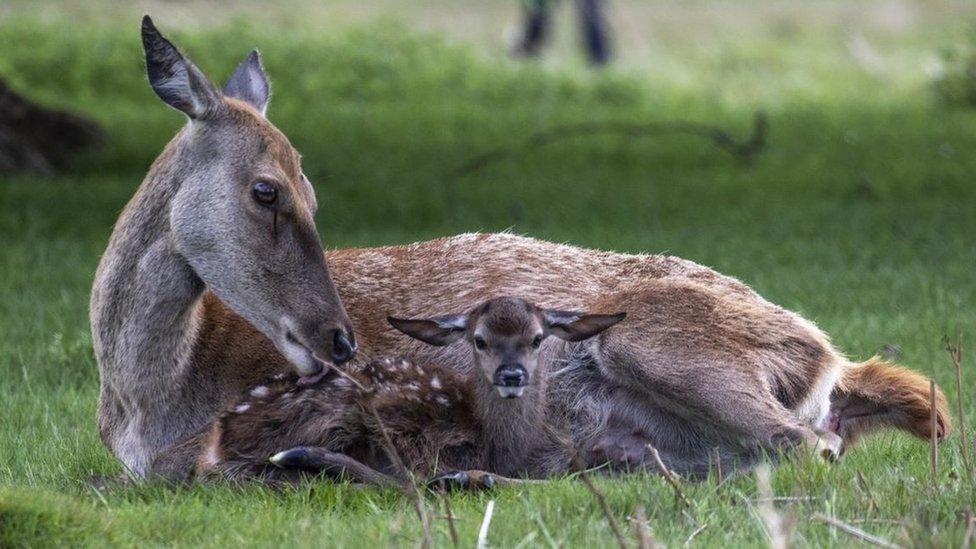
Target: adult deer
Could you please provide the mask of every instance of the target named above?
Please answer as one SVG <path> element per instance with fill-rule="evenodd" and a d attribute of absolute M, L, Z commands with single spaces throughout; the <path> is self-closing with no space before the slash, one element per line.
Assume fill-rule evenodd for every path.
<path fill-rule="evenodd" d="M 104 442 L 135 475 L 144 475 L 155 455 L 209 419 L 215 409 L 259 373 L 276 371 L 290 363 L 303 375 L 315 375 L 324 368 L 318 354 L 340 364 L 355 354 L 353 332 L 325 263 L 313 217 L 316 206 L 315 194 L 301 170 L 298 155 L 285 137 L 263 117 L 270 91 L 255 51 L 234 71 L 221 92 L 157 30 L 148 16 L 143 19 L 142 32 L 150 84 L 163 101 L 184 113 L 190 120 L 155 161 L 139 190 L 121 214 L 96 274 L 89 310 L 101 378 L 98 424 Z M 239 330 L 238 317 L 254 328 Z M 241 316 L 230 319 L 225 305 Z"/>
<path fill-rule="evenodd" d="M 943 437 L 950 426 L 942 393 L 934 411 L 929 404 L 926 378 L 876 360 L 858 364 L 844 358 L 812 323 L 763 299 L 742 283 L 691 262 L 667 256 L 621 254 L 582 249 L 505 234 L 471 234 L 403 246 L 321 252 L 312 219 L 316 198 L 299 168 L 297 153 L 264 116 L 268 84 L 255 54 L 239 67 L 221 93 L 145 19 L 142 28 L 150 82 L 159 97 L 191 119 L 159 157 L 119 220 L 97 272 L 91 302 L 93 339 L 101 374 L 99 429 L 108 448 L 136 475 L 146 475 L 154 458 L 165 448 L 197 431 L 218 411 L 259 380 L 290 368 L 307 377 L 321 371 L 323 359 L 342 364 L 359 348 L 372 355 L 395 355 L 465 371 L 473 367 L 465 349 L 431 347 L 399 337 L 384 321 L 387 314 L 425 318 L 498 295 L 526 296 L 545 308 L 628 312 L 628 320 L 584 346 L 550 358 L 565 363 L 576 383 L 566 397 L 593 404 L 611 395 L 623 405 L 605 419 L 623 432 L 638 423 L 638 444 L 661 428 L 689 426 L 681 446 L 661 449 L 666 460 L 681 455 L 692 469 L 701 449 L 715 447 L 775 450 L 785 445 L 820 440 L 825 428 L 849 442 L 868 429 L 887 424 L 928 438 L 932 413 L 937 415 L 937 435 Z M 166 474 L 179 475 L 192 471 L 196 452 L 187 451 L 184 460 L 169 460 Z M 358 332 L 353 339 L 343 302 Z"/>

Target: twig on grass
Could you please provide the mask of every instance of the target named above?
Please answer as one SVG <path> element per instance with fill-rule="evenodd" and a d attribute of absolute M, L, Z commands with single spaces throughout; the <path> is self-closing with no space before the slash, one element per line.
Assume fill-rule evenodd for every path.
<path fill-rule="evenodd" d="M 825 524 L 850 535 L 864 542 L 891 549 L 899 549 L 899 546 L 877 536 L 868 533 L 861 529 L 831 517 L 818 513 L 813 515 L 814 520 L 825 523 Z"/>
<path fill-rule="evenodd" d="M 670 484 L 674 491 L 676 500 L 681 503 L 686 507 L 690 507 L 690 502 L 682 491 L 680 484 L 674 472 L 667 468 L 661 459 L 658 450 L 653 446 L 648 443 L 647 448 L 650 451 L 655 463 L 665 480 Z"/>
<path fill-rule="evenodd" d="M 970 482 L 974 482 L 974 472 L 971 466 L 969 455 L 969 440 L 965 421 L 962 374 L 962 353 L 963 347 L 961 334 L 959 334 L 954 345 L 946 334 L 943 338 L 943 342 L 954 366 L 956 375 L 957 403 L 957 411 L 961 442 L 961 455 L 963 460 L 963 464 Z"/>
<path fill-rule="evenodd" d="M 751 500 L 755 503 L 767 503 L 782 502 L 786 503 L 791 502 L 799 502 L 814 501 L 820 499 L 812 496 L 774 496 L 772 497 L 762 497 Z"/>
<path fill-rule="evenodd" d="M 685 541 L 683 545 L 685 547 L 689 547 L 693 539 L 707 527 L 708 523 L 704 523 L 691 533 Z"/>
<path fill-rule="evenodd" d="M 934 486 L 937 482 L 938 476 L 938 449 L 937 420 L 938 414 L 936 404 L 936 385 L 934 380 L 930 380 L 930 408 L 932 411 L 931 415 L 930 436 L 930 463 L 932 482 Z"/>
<path fill-rule="evenodd" d="M 651 549 L 657 547 L 647 525 L 646 512 L 643 505 L 638 505 L 635 511 L 634 516 L 631 520 L 631 524 L 633 525 L 637 539 L 639 549 Z"/>
<path fill-rule="evenodd" d="M 574 467 L 577 471 L 578 475 L 583 481 L 588 490 L 593 494 L 599 505 L 619 546 L 623 549 L 628 549 L 628 545 L 618 524 L 614 517 L 603 493 L 592 481 L 587 473 L 578 453 L 574 457 L 573 463 Z"/>
<path fill-rule="evenodd" d="M 763 464 L 755 468 L 757 487 L 760 497 L 757 498 L 759 513 L 766 528 L 770 543 L 771 549 L 786 549 L 789 545 L 792 528 L 791 521 L 778 513 L 772 503 L 774 499 L 770 479 L 770 470 L 768 465 Z"/>
<path fill-rule="evenodd" d="M 487 537 L 491 521 L 495 503 L 495 500 L 489 500 L 484 515 L 479 531 L 476 548 L 483 549 L 487 548 Z"/>
<path fill-rule="evenodd" d="M 648 123 L 621 122 L 617 121 L 587 122 L 561 125 L 537 132 L 529 136 L 521 145 L 513 147 L 501 147 L 475 156 L 447 174 L 448 182 L 454 182 L 464 177 L 478 172 L 491 165 L 517 156 L 552 143 L 571 138 L 598 135 L 617 135 L 634 138 L 664 135 L 682 134 L 701 137 L 710 141 L 713 146 L 730 154 L 744 165 L 750 165 L 758 153 L 764 148 L 768 126 L 768 120 L 764 112 L 757 112 L 754 118 L 752 133 L 748 139 L 741 142 L 735 139 L 729 132 L 712 125 L 680 121 L 676 122 Z"/>

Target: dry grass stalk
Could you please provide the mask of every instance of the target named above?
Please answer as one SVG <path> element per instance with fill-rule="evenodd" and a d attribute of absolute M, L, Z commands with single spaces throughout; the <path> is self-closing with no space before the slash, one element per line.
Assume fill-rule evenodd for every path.
<path fill-rule="evenodd" d="M 773 504 L 774 499 L 770 479 L 770 470 L 767 464 L 762 464 L 755 469 L 755 473 L 759 495 L 757 500 L 759 512 L 767 531 L 772 549 L 785 549 L 789 546 L 792 529 L 792 521 L 778 513 Z"/>
<path fill-rule="evenodd" d="M 712 467 L 715 473 L 716 484 L 721 485 L 724 480 L 722 469 L 720 452 L 718 447 L 716 447 L 712 450 L 710 459 L 712 463 Z"/>
<path fill-rule="evenodd" d="M 487 537 L 493 513 L 495 502 L 494 500 L 490 500 L 487 505 L 479 531 L 476 548 L 481 549 L 487 549 Z"/>
<path fill-rule="evenodd" d="M 445 514 L 445 518 L 448 523 L 450 536 L 454 547 L 459 547 L 459 538 L 455 524 L 455 520 L 450 503 L 449 497 L 444 489 L 441 489 L 439 493 L 443 503 Z"/>
<path fill-rule="evenodd" d="M 820 513 L 816 513 L 813 517 L 813 519 L 826 524 L 834 528 L 850 535 L 866 543 L 888 548 L 891 549 L 899 549 L 899 546 L 879 537 L 868 533 L 856 527 Z"/>
<path fill-rule="evenodd" d="M 574 460 L 574 467 L 577 471 L 578 475 L 583 481 L 585 485 L 594 496 L 598 503 L 619 546 L 623 549 L 628 549 L 628 545 L 618 524 L 612 513 L 603 493 L 592 481 L 583 464 L 580 460 L 578 454 Z"/>
<path fill-rule="evenodd" d="M 675 473 L 668 468 L 661 459 L 658 450 L 648 443 L 647 448 L 651 453 L 656 465 L 664 478 L 671 486 L 674 490 L 676 501 L 678 501 L 686 507 L 690 507 L 690 502 L 684 494 L 681 488 L 680 483 Z"/>
<path fill-rule="evenodd" d="M 408 479 L 408 486 L 403 487 L 403 491 L 411 498 L 417 515 L 421 523 L 423 534 L 422 547 L 427 548 L 433 547 L 430 528 L 430 521 L 419 486 L 413 473 L 407 468 L 396 450 L 388 431 L 374 406 L 370 404 L 367 409 L 373 417 L 381 432 L 385 449 L 388 456 L 403 476 Z M 363 392 L 368 391 L 359 381 L 330 362 L 324 361 L 339 375 L 348 380 Z"/>
<path fill-rule="evenodd" d="M 638 543 L 638 549 L 651 549 L 657 546 L 654 541 L 647 526 L 646 513 L 644 506 L 640 505 L 636 508 L 634 516 L 631 521 L 634 528 Z"/>
<path fill-rule="evenodd" d="M 932 480 L 933 484 L 937 483 L 938 473 L 938 448 L 937 425 L 937 418 L 938 414 L 932 412 L 931 416 L 930 455 L 930 464 Z M 931 410 L 937 410 L 936 393 L 936 385 L 934 380 L 930 380 L 930 400 Z"/>
<path fill-rule="evenodd" d="M 971 509 L 967 507 L 963 513 L 964 520 L 966 524 L 966 528 L 961 546 L 961 549 L 967 549 L 971 546 L 974 535 L 974 527 L 976 527 L 976 520 Z"/>
<path fill-rule="evenodd" d="M 963 395 L 962 368 L 962 355 L 963 351 L 962 336 L 960 333 L 955 344 L 951 342 L 948 336 L 943 336 L 943 341 L 955 369 L 957 396 L 956 394 L 958 422 L 960 431 L 961 443 L 961 454 L 965 470 L 970 482 L 974 482 L 974 472 L 970 461 L 969 450 L 969 439 L 968 437 L 963 406 L 964 399 Z"/>
<path fill-rule="evenodd" d="M 856 469 L 856 478 L 858 486 L 863 493 L 868 497 L 869 503 L 869 513 L 878 510 L 877 502 L 864 477 L 860 469 Z"/>

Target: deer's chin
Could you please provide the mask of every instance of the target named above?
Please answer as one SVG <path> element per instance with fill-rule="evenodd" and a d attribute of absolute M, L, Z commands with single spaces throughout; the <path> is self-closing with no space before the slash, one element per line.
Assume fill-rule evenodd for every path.
<path fill-rule="evenodd" d="M 518 398 L 524 395 L 526 386 L 510 386 L 494 385 L 498 393 L 502 398 L 507 399 Z"/>
<path fill-rule="evenodd" d="M 299 384 L 312 384 L 322 378 L 328 370 L 328 364 L 317 356 L 308 348 L 289 333 L 278 342 L 277 348 L 293 367 L 299 376 Z"/>

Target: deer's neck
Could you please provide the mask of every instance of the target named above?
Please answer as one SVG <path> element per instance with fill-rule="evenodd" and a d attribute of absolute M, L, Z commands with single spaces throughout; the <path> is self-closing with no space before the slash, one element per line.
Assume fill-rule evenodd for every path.
<path fill-rule="evenodd" d="M 519 474 L 525 467 L 530 456 L 539 446 L 546 435 L 544 427 L 545 391 L 545 383 L 531 384 L 521 398 L 502 399 L 490 382 L 480 375 L 476 392 L 477 408 L 481 420 L 483 441 L 491 469 L 501 474 Z"/>
<path fill-rule="evenodd" d="M 183 420 L 172 415 L 181 408 L 181 396 L 190 386 L 192 356 L 201 315 L 201 298 L 205 285 L 173 247 L 169 225 L 171 202 L 179 187 L 179 177 L 164 165 L 155 166 L 120 218 L 96 274 L 90 309 L 93 340 L 101 377 L 100 428 L 103 438 L 122 461 L 137 474 L 145 473 L 152 455 L 173 442 L 173 434 Z"/>

